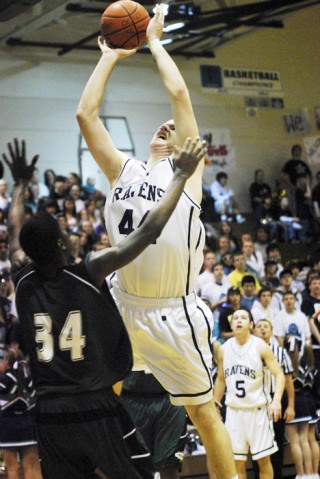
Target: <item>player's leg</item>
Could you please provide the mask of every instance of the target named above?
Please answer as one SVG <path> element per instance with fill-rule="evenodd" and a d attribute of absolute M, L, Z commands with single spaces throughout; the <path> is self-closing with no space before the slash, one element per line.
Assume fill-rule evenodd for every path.
<path fill-rule="evenodd" d="M 213 400 L 199 405 L 186 405 L 185 407 L 190 418 L 200 435 L 206 451 L 209 471 L 215 471 L 217 475 L 220 479 L 230 479 L 236 477 L 236 471 L 230 439 L 226 429 L 217 411 Z"/>
<path fill-rule="evenodd" d="M 7 479 L 19 479 L 19 473 L 20 465 L 17 458 L 18 452 L 16 448 L 4 448 L 6 449 L 2 449 L 2 452 L 4 460 L 6 465 L 7 471 Z"/>
<path fill-rule="evenodd" d="M 23 469 L 24 479 L 41 479 L 42 477 L 40 466 L 39 459 L 38 449 L 36 445 L 27 446 L 20 448 L 21 463 Z"/>
<path fill-rule="evenodd" d="M 239 479 L 246 479 L 247 475 L 246 474 L 246 461 L 244 461 L 236 460 L 235 463 L 238 476 Z"/>
<path fill-rule="evenodd" d="M 304 472 L 307 476 L 312 474 L 312 459 L 310 447 L 308 439 L 308 434 L 309 426 L 308 422 L 305 422 L 298 424 L 298 430 L 300 446 L 302 453 L 304 464 Z"/>
<path fill-rule="evenodd" d="M 258 461 L 259 469 L 259 475 L 260 479 L 273 479 L 274 476 L 272 464 L 270 458 L 270 456 L 266 456 L 256 460 Z"/>

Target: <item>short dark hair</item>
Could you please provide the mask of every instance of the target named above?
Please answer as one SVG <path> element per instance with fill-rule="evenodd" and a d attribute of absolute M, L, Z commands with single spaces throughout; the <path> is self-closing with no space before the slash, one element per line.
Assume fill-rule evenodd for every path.
<path fill-rule="evenodd" d="M 279 250 L 279 245 L 276 243 L 271 243 L 267 245 L 266 249 L 266 253 L 268 254 L 272 251 L 277 250 Z"/>
<path fill-rule="evenodd" d="M 242 278 L 241 283 L 241 285 L 244 286 L 244 284 L 248 283 L 253 284 L 255 284 L 255 280 L 254 276 L 250 275 L 246 275 Z"/>
<path fill-rule="evenodd" d="M 225 172 L 218 172 L 216 175 L 216 180 L 219 181 L 221 180 L 219 179 L 226 178 L 227 180 L 228 176 Z"/>
<path fill-rule="evenodd" d="M 61 237 L 61 230 L 57 219 L 50 214 L 45 212 L 40 212 L 24 224 L 20 232 L 19 238 L 20 244 L 25 253 L 35 262 L 43 262 L 53 260 L 56 255 L 58 248 L 58 241 Z"/>
<path fill-rule="evenodd" d="M 251 311 L 244 307 L 241 307 L 237 309 L 232 313 L 232 321 L 234 316 L 234 315 L 237 311 L 242 310 L 246 311 L 248 313 L 249 319 L 250 322 L 254 323 L 254 319 L 252 315 Z"/>
<path fill-rule="evenodd" d="M 271 296 L 272 294 L 272 289 L 269 287 L 265 286 L 263 287 L 259 290 L 257 294 L 258 298 L 261 298 L 261 295 L 265 292 L 270 292 Z"/>
<path fill-rule="evenodd" d="M 280 279 L 283 278 L 283 277 L 288 275 L 293 276 L 292 271 L 289 269 L 284 269 L 280 272 L 279 277 Z"/>

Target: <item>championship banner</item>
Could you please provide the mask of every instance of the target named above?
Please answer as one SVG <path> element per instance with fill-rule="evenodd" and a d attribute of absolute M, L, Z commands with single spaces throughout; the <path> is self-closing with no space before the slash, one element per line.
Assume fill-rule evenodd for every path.
<path fill-rule="evenodd" d="M 308 159 L 310 164 L 320 164 L 320 134 L 319 136 L 311 137 L 304 138 L 304 143 Z"/>
<path fill-rule="evenodd" d="M 262 92 L 281 92 L 282 90 L 280 72 L 276 70 L 252 69 L 222 67 L 211 65 L 200 65 L 201 81 L 203 87 L 215 89 L 219 91 Z"/>
<path fill-rule="evenodd" d="M 234 167 L 235 161 L 235 151 L 233 146 L 229 129 L 216 128 L 214 129 L 202 129 L 200 133 L 201 137 L 207 142 L 207 150 L 206 161 L 205 176 L 214 177 L 217 172 L 222 170 L 228 172 Z"/>

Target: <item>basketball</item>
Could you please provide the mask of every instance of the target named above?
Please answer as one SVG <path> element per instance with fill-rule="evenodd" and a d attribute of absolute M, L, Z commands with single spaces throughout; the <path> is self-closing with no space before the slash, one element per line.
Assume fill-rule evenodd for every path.
<path fill-rule="evenodd" d="M 146 40 L 146 30 L 150 20 L 150 17 L 147 11 L 143 6 L 136 2 L 131 0 L 120 0 L 113 3 L 104 11 L 100 21 L 101 33 L 107 44 L 112 48 L 134 49 L 140 47 Z"/>

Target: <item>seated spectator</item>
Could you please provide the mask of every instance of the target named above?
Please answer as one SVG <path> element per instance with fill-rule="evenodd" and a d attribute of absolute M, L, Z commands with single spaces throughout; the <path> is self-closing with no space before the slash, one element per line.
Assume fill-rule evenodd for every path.
<path fill-rule="evenodd" d="M 54 189 L 54 183 L 56 176 L 54 170 L 50 169 L 46 169 L 44 172 L 43 177 L 44 175 L 44 184 L 47 188 L 49 193 L 48 194 L 43 194 L 43 196 L 50 196 L 50 194 Z M 43 191 L 45 192 L 48 191 L 44 189 Z M 39 197 L 41 197 L 40 195 L 39 193 Z M 41 185 L 41 183 L 38 184 Z M 40 189 L 41 191 L 41 186 Z"/>
<path fill-rule="evenodd" d="M 267 256 L 267 260 L 271 260 L 276 262 L 277 266 L 277 271 L 276 273 L 279 278 L 280 273 L 284 268 L 282 264 L 281 263 L 281 255 L 279 247 L 277 243 L 271 243 L 267 246 L 266 250 Z"/>
<path fill-rule="evenodd" d="M 241 300 L 240 307 L 243 308 L 248 309 L 246 310 L 251 311 L 253 304 L 256 300 L 257 299 L 257 295 L 255 293 L 256 290 L 255 277 L 250 275 L 246 275 L 248 276 L 244 276 L 241 282 L 243 292 Z"/>
<path fill-rule="evenodd" d="M 280 239 L 285 242 L 294 242 L 296 239 L 296 233 L 303 228 L 299 222 L 299 218 L 297 218 L 289 208 L 289 200 L 287 196 L 283 196 L 280 200 L 279 213 L 279 219 L 281 226 Z"/>
<path fill-rule="evenodd" d="M 265 263 L 265 268 L 264 279 L 262 283 L 263 286 L 269 288 L 273 291 L 278 287 L 280 286 L 280 282 L 277 273 L 277 263 L 273 260 L 267 260 Z"/>
<path fill-rule="evenodd" d="M 311 208 L 311 193 L 309 185 L 309 178 L 306 176 L 298 176 L 296 183 L 295 197 L 296 207 L 296 215 L 299 219 L 301 227 L 297 232 L 298 239 L 302 242 L 311 242 L 313 238 L 313 214 Z"/>
<path fill-rule="evenodd" d="M 92 177 L 88 177 L 85 184 L 82 185 L 83 190 L 84 190 L 87 197 L 90 198 L 94 197 L 95 193 L 96 195 L 97 190 L 95 186 L 95 179 Z"/>
<path fill-rule="evenodd" d="M 301 159 L 302 151 L 302 147 L 298 144 L 294 144 L 291 149 L 291 154 L 292 158 L 285 163 L 282 169 L 282 173 L 286 175 L 293 186 L 296 186 L 298 178 L 302 176 L 308 178 L 308 182 L 310 183 L 312 178 L 312 174 L 310 169 L 306 163 Z"/>
<path fill-rule="evenodd" d="M 254 174 L 254 182 L 250 185 L 249 192 L 251 204 L 252 211 L 255 212 L 259 204 L 263 203 L 264 198 L 271 195 L 272 191 L 270 187 L 264 180 L 264 171 L 260 169 L 257 169 Z"/>
<path fill-rule="evenodd" d="M 285 293 L 290 292 L 294 294 L 296 302 L 294 306 L 299 309 L 302 303 L 302 298 L 301 294 L 298 290 L 294 288 L 293 281 L 293 277 L 290 269 L 283 269 L 279 275 L 280 285 L 274 292 L 272 300 L 272 305 L 274 309 L 279 310 L 284 309 L 284 301 L 283 303 Z"/>
<path fill-rule="evenodd" d="M 228 236 L 224 235 L 223 235 L 219 237 L 218 242 L 218 247 L 215 252 L 217 261 L 220 261 L 222 256 L 226 253 L 230 253 L 232 252 L 231 248 L 231 244 Z"/>
<path fill-rule="evenodd" d="M 311 334 L 309 326 L 308 319 L 302 311 L 296 307 L 296 300 L 295 295 L 289 291 L 284 294 L 283 300 L 284 308 L 277 313 L 275 317 L 273 326 L 274 334 L 281 346 L 283 346 L 285 336 L 293 336 L 302 343 L 302 350 L 305 345 L 310 345 L 311 339 Z"/>
<path fill-rule="evenodd" d="M 211 195 L 215 202 L 215 209 L 218 214 L 220 214 L 220 218 L 224 221 L 228 219 L 232 222 L 234 215 L 238 223 L 242 223 L 246 220 L 239 212 L 239 208 L 234 198 L 234 193 L 232 189 L 228 185 L 227 187 L 228 175 L 224 172 L 218 172 L 216 176 L 216 180 L 212 183 L 211 188 Z"/>
<path fill-rule="evenodd" d="M 236 310 L 240 308 L 241 294 L 239 288 L 235 287 L 230 287 L 227 292 L 227 301 L 222 305 L 219 316 L 219 334 L 220 334 L 219 338 L 219 342 L 223 343 L 228 339 L 234 336 L 234 334 L 231 327 L 231 323 L 232 315 Z"/>
<path fill-rule="evenodd" d="M 319 221 L 320 217 L 320 170 L 318 171 L 317 171 L 315 176 L 317 184 L 313 187 L 311 196 L 312 204 L 314 211 L 316 219 Z"/>
<path fill-rule="evenodd" d="M 227 292 L 231 285 L 227 277 L 224 273 L 223 267 L 221 263 L 217 263 L 213 265 L 213 270 L 214 282 L 211 282 L 204 285 L 201 291 L 201 297 L 206 299 L 209 301 L 211 310 L 214 310 L 226 301 Z"/>
<path fill-rule="evenodd" d="M 218 229 L 220 237 L 221 236 L 227 236 L 229 239 L 231 247 L 231 251 L 233 252 L 238 250 L 239 248 L 239 243 L 237 237 L 233 234 L 232 229 L 232 225 L 227 221 L 221 221 L 219 224 Z"/>
<path fill-rule="evenodd" d="M 6 218 L 8 210 L 11 200 L 11 198 L 8 192 L 8 185 L 6 180 L 2 179 L 0 179 L 0 208 L 4 211 Z"/>
<path fill-rule="evenodd" d="M 245 260 L 246 264 L 255 274 L 260 282 L 264 279 L 264 263 L 263 258 L 261 252 L 255 250 L 253 242 L 248 240 L 243 242 L 242 250 Z"/>
<path fill-rule="evenodd" d="M 234 270 L 228 274 L 228 278 L 231 284 L 231 286 L 235 287 L 239 289 L 241 293 L 243 293 L 242 282 L 243 277 L 247 275 L 251 275 L 255 276 L 253 270 L 252 270 L 246 265 L 244 256 L 242 252 L 238 252 L 233 254 L 233 260 Z M 257 278 L 255 277 L 256 291 L 258 291 L 261 287 Z"/>
<path fill-rule="evenodd" d="M 76 213 L 79 214 L 84 208 L 85 210 L 85 204 L 83 200 L 82 198 L 81 200 L 81 189 L 79 185 L 77 184 L 73 184 L 70 188 L 69 192 L 69 196 L 74 199 L 76 209 Z"/>
<path fill-rule="evenodd" d="M 221 257 L 220 262 L 222 264 L 224 271 L 225 275 L 227 275 L 233 271 L 234 269 L 233 260 L 233 256 L 231 253 L 227 252 L 228 253 L 224 253 Z"/>
<path fill-rule="evenodd" d="M 291 259 L 293 260 L 289 260 L 286 264 L 286 269 L 288 269 L 291 271 L 293 280 L 292 282 L 292 286 L 295 290 L 300 292 L 301 293 L 305 290 L 305 286 L 304 282 L 299 279 L 298 279 L 303 268 L 303 267 L 300 261 L 296 259 Z"/>
<path fill-rule="evenodd" d="M 204 259 L 202 268 L 200 273 L 196 281 L 195 287 L 195 291 L 197 295 L 202 296 L 202 290 L 204 286 L 208 283 L 214 283 L 213 267 L 216 262 L 216 256 L 213 251 L 209 249 L 205 249 L 204 254 Z"/>
<path fill-rule="evenodd" d="M 77 232 L 72 232 L 69 234 L 69 238 L 71 245 L 72 264 L 73 263 L 77 264 L 80 263 L 83 259 L 83 258 L 80 253 L 80 236 Z"/>
<path fill-rule="evenodd" d="M 63 202 L 67 195 L 68 186 L 67 179 L 65 176 L 59 175 L 55 177 L 54 181 L 54 185 L 53 189 L 50 193 L 50 194 L 49 198 L 56 201 L 59 209 L 59 212 L 62 212 L 63 208 Z"/>
<path fill-rule="evenodd" d="M 212 249 L 216 249 L 216 242 L 218 235 L 218 233 L 214 225 L 214 224 L 218 222 L 220 218 L 215 209 L 215 204 L 214 200 L 211 195 L 210 189 L 207 185 L 203 184 L 202 189 L 202 194 L 201 209 L 200 218 L 204 225 L 206 234 L 206 244 Z"/>
<path fill-rule="evenodd" d="M 11 268 L 11 263 L 9 259 L 9 254 L 8 241 L 4 239 L 0 239 L 0 271 L 1 271 L 5 270 L 10 272 Z"/>
<path fill-rule="evenodd" d="M 264 261 L 265 261 L 267 256 L 266 251 L 267 246 L 269 242 L 269 238 L 267 228 L 263 226 L 260 226 L 256 231 L 256 238 L 254 244 L 255 251 L 260 251 L 262 255 Z"/>
<path fill-rule="evenodd" d="M 66 197 L 63 201 L 62 210 L 62 215 L 66 218 L 68 225 L 68 231 L 70 232 L 74 232 L 78 231 L 79 227 L 76 211 L 75 203 L 74 199 L 70 197 Z"/>
<path fill-rule="evenodd" d="M 270 241 L 277 241 L 279 236 L 279 210 L 277 204 L 273 200 L 272 195 L 268 195 L 264 197 L 263 202 L 258 205 L 255 211 L 254 225 L 257 230 L 260 226 L 264 226 L 267 230 Z"/>
<path fill-rule="evenodd" d="M 272 307 L 271 303 L 272 299 L 272 289 L 268 287 L 264 286 L 260 290 L 257 295 L 257 298 L 252 307 L 251 312 L 255 323 L 262 319 L 267 319 L 273 326 L 275 316 L 277 311 Z"/>

